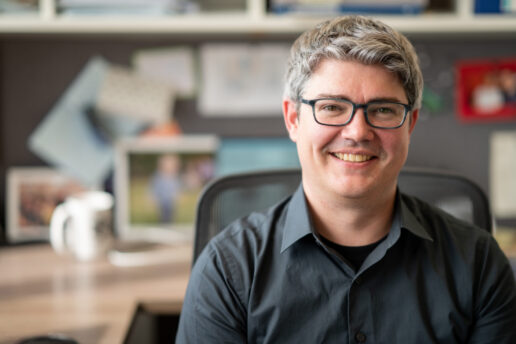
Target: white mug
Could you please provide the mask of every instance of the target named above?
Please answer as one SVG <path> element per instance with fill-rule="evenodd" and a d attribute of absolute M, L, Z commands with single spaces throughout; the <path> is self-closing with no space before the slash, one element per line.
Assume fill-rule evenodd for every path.
<path fill-rule="evenodd" d="M 114 199 L 112 195 L 106 192 L 100 191 L 89 191 L 70 196 L 62 203 L 56 207 L 52 215 L 50 223 L 50 242 L 55 251 L 61 254 L 71 253 L 78 259 L 82 261 L 88 261 L 99 257 L 106 253 L 111 247 L 114 240 L 112 224 L 113 222 L 113 212 Z"/>

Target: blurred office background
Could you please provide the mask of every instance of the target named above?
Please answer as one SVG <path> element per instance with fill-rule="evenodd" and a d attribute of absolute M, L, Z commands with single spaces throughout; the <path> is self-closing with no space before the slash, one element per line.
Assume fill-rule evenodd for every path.
<path fill-rule="evenodd" d="M 111 1 L 79 0 L 1 0 L 0 12 L 0 194 L 4 195 L 0 201 L 1 243 L 6 244 L 9 213 L 7 175 L 11 168 L 57 167 L 42 155 L 31 139 L 92 59 L 101 58 L 107 68 L 118 67 L 129 73 L 137 70 L 137 57 L 146 52 L 172 52 L 172 60 L 185 53 L 188 61 L 176 66 L 175 73 L 183 73 L 185 68 L 191 68 L 190 74 L 176 82 L 172 106 L 165 107 L 170 113 L 169 121 L 146 122 L 145 112 L 137 114 L 137 122 L 127 135 L 137 136 L 151 128 L 158 136 L 206 134 L 220 138 L 222 147 L 247 143 L 250 153 L 256 148 L 285 150 L 286 154 L 294 154 L 289 146 L 280 140 L 287 138 L 279 101 L 276 107 L 269 108 L 264 104 L 274 102 L 274 95 L 257 94 L 247 103 L 240 103 L 236 97 L 220 98 L 222 108 L 210 113 L 217 105 L 205 94 L 213 66 L 202 59 L 224 51 L 236 54 L 244 62 L 254 61 L 262 71 L 243 66 L 235 71 L 254 73 L 234 76 L 246 87 L 249 78 L 269 73 L 273 79 L 281 68 L 281 57 L 287 47 L 301 32 L 326 18 L 345 13 L 362 13 L 379 17 L 405 33 L 414 44 L 419 54 L 425 79 L 425 98 L 420 120 L 413 137 L 407 165 L 450 170 L 464 175 L 478 183 L 487 194 L 491 195 L 493 162 L 493 135 L 508 133 L 506 147 L 516 135 L 516 113 L 512 105 L 505 104 L 496 109 L 496 96 L 488 97 L 487 104 L 491 109 L 471 115 L 460 101 L 464 91 L 461 66 L 476 65 L 478 70 L 498 70 L 500 65 L 516 74 L 516 1 L 452 0 L 394 0 L 390 1 L 198 0 Z M 497 215 L 500 227 L 516 227 L 516 215 L 508 212 Z M 102 187 L 112 189 L 114 165 L 101 181 Z M 182 82 L 194 82 L 193 86 L 181 94 Z M 513 170 L 513 180 L 507 180 L 507 187 L 514 187 L 516 174 Z M 504 157 L 516 164 L 516 153 Z M 264 64 L 268 58 L 277 59 L 273 64 Z M 248 56 L 265 56 L 258 62 Z M 100 106 L 98 101 L 84 106 Z M 268 146 L 263 142 L 275 142 L 279 144 Z M 54 139 L 59 142 L 59 130 Z M 232 170 L 226 164 L 221 169 Z M 60 129 L 65 137 L 66 127 Z"/>

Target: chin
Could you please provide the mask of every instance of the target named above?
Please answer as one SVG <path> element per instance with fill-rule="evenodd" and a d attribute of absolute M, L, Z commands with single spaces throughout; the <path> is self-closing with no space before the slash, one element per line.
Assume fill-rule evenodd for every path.
<path fill-rule="evenodd" d="M 332 180 L 328 187 L 329 187 L 330 192 L 335 192 L 343 197 L 351 199 L 362 199 L 366 198 L 375 199 L 381 198 L 387 196 L 386 193 L 391 193 L 391 191 L 396 189 L 396 180 L 393 181 L 384 177 L 383 179 L 381 175 L 372 174 L 367 176 L 359 175 L 338 176 Z"/>
<path fill-rule="evenodd" d="M 356 200 L 368 198 L 372 197 L 373 194 L 370 189 L 366 189 L 362 188 L 363 189 L 351 188 L 353 189 L 346 188 L 348 189 L 344 189 L 336 190 L 339 196 L 346 199 L 354 199 Z"/>
<path fill-rule="evenodd" d="M 370 196 L 374 191 L 376 189 L 374 181 L 367 178 L 345 177 L 340 177 L 332 183 L 329 186 L 330 191 L 337 193 L 341 197 L 353 199 L 358 199 Z"/>

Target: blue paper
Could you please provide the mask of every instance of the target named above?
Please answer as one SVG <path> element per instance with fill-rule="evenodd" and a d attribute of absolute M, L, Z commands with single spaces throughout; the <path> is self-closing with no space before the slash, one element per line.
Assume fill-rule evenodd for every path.
<path fill-rule="evenodd" d="M 288 139 L 284 138 L 253 138 L 251 139 L 223 139 L 217 153 L 216 164 L 216 170 L 217 176 L 234 173 L 247 172 L 255 170 L 293 168 L 300 168 L 297 152 L 296 145 Z"/>
<path fill-rule="evenodd" d="M 104 140 L 99 136 L 88 117 L 88 112 L 93 108 L 108 65 L 102 58 L 96 57 L 91 59 L 29 138 L 28 144 L 30 149 L 44 160 L 66 173 L 76 178 L 85 184 L 93 186 L 101 185 L 107 177 L 113 163 L 113 150 L 109 143 Z"/>

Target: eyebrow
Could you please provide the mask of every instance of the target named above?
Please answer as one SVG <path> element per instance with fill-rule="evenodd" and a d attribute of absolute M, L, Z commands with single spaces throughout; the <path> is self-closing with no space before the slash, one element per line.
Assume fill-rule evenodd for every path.
<path fill-rule="evenodd" d="M 392 97 L 377 97 L 368 100 L 367 103 L 372 102 L 383 101 L 390 102 L 405 103 L 398 98 Z M 323 93 L 322 94 L 318 94 L 317 98 L 328 98 L 341 99 L 353 102 L 350 98 L 344 95 L 329 94 Z"/>

